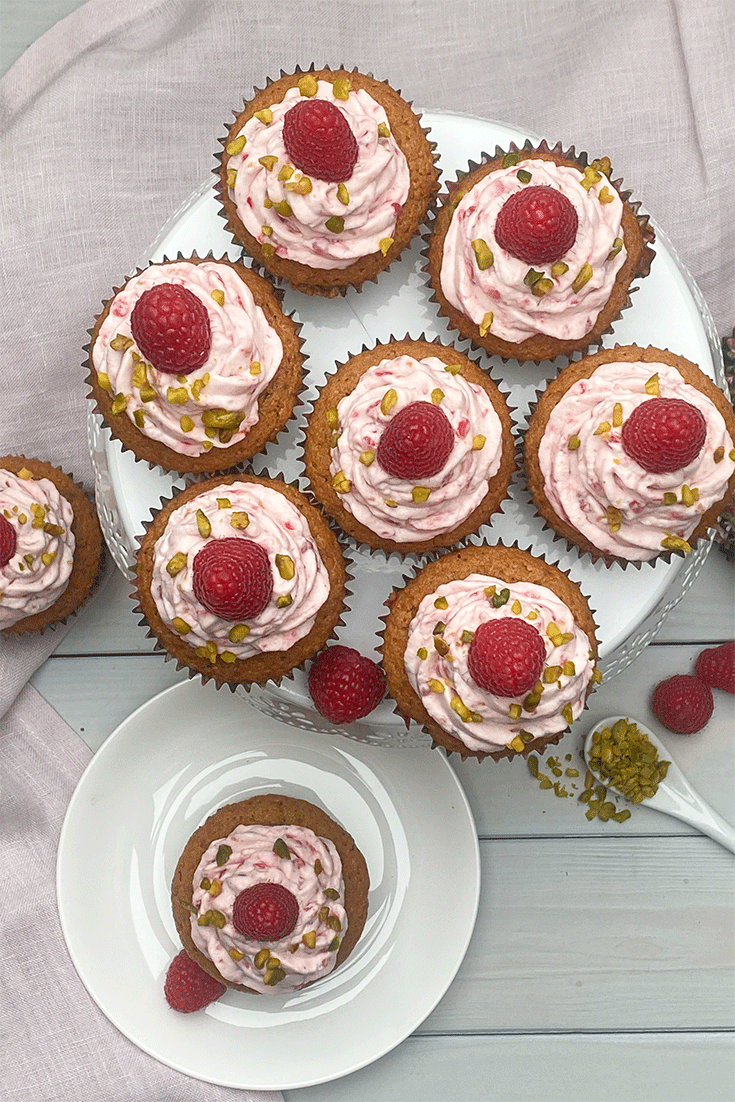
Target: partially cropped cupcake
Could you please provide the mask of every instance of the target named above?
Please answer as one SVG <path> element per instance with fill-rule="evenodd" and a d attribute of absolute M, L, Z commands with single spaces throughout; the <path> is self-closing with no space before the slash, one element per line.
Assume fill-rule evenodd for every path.
<path fill-rule="evenodd" d="M 84 603 L 99 578 L 103 556 L 102 534 L 94 505 L 80 485 L 60 469 L 46 462 L 21 456 L 0 456 L 0 634 L 9 635 L 38 631 L 64 620 Z"/>
<path fill-rule="evenodd" d="M 656 347 L 620 346 L 593 354 L 564 368 L 539 397 L 526 434 L 524 462 L 528 484 L 538 511 L 556 533 L 586 553 L 607 563 L 650 562 L 667 553 L 689 553 L 697 540 L 705 536 L 735 488 L 735 417 L 727 397 L 699 367 L 682 357 Z"/>
<path fill-rule="evenodd" d="M 163 649 L 194 674 L 230 686 L 277 681 L 317 653 L 333 633 L 343 611 L 347 574 L 340 544 L 320 511 L 295 487 L 276 479 L 232 474 L 195 483 L 166 503 L 154 518 L 141 543 L 137 561 L 137 598 L 149 627 Z"/>
<path fill-rule="evenodd" d="M 489 521 L 507 494 L 514 468 L 514 449 L 509 407 L 497 385 L 474 361 L 449 345 L 407 338 L 367 349 L 341 365 L 322 388 L 308 421 L 304 456 L 306 471 L 316 497 L 343 530 L 360 543 L 388 552 L 421 552 L 451 546 Z"/>
<path fill-rule="evenodd" d="M 398 256 L 416 234 L 438 189 L 438 175 L 432 146 L 412 106 L 387 84 L 353 70 L 324 68 L 282 76 L 254 94 L 228 129 L 218 171 L 218 187 L 226 222 L 235 239 L 272 274 L 304 292 L 332 296 L 376 278 Z"/>
<path fill-rule="evenodd" d="M 476 545 L 461 548 L 427 564 L 389 598 L 382 650 L 389 690 L 400 714 L 419 723 L 431 734 L 434 744 L 465 758 L 496 759 L 524 754 L 556 742 L 581 713 L 594 683 L 599 680 L 595 624 L 587 601 L 577 584 L 555 566 L 515 547 Z"/>
<path fill-rule="evenodd" d="M 430 238 L 427 269 L 441 311 L 461 334 L 492 354 L 521 361 L 543 361 L 596 345 L 628 304 L 632 280 L 648 273 L 653 256 L 653 230 L 619 180 L 613 181 L 609 159 L 605 157 L 588 162 L 588 156 L 542 142 L 535 150 L 530 144 L 495 156 L 474 167 L 451 188 L 437 214 Z"/>
<path fill-rule="evenodd" d="M 302 383 L 302 359 L 298 325 L 282 311 L 277 293 L 264 278 L 239 263 L 194 257 L 150 265 L 126 281 L 105 304 L 91 332 L 89 359 L 91 394 L 111 433 L 141 459 L 170 471 L 199 474 L 234 467 L 261 451 L 284 428 L 294 410 Z"/>
<path fill-rule="evenodd" d="M 226 986 L 245 992 L 272 995 L 291 993 L 326 977 L 350 955 L 362 932 L 368 911 L 369 875 L 366 862 L 351 835 L 314 803 L 278 794 L 265 794 L 225 806 L 213 813 L 188 841 L 177 864 L 172 883 L 172 911 L 184 949 L 199 966 Z"/>

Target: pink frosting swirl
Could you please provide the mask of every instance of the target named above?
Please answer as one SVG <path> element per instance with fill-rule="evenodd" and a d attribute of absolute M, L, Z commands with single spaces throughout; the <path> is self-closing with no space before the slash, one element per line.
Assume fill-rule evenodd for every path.
<path fill-rule="evenodd" d="M 113 299 L 93 346 L 92 359 L 100 384 L 114 395 L 126 398 L 125 413 L 147 437 L 158 441 L 184 456 L 198 456 L 212 448 L 230 447 L 245 438 L 258 418 L 258 398 L 276 373 L 283 356 L 283 344 L 246 285 L 229 265 L 206 261 L 198 264 L 183 262 L 154 265 L 129 280 Z M 211 349 L 203 366 L 182 377 L 161 371 L 144 361 L 132 337 L 130 316 L 137 301 L 146 290 L 162 282 L 184 285 L 204 304 L 210 319 Z M 205 426 L 202 415 L 215 409 L 243 416 L 232 433 L 223 440 L 217 431 Z"/>
<path fill-rule="evenodd" d="M 427 539 L 456 528 L 478 505 L 487 492 L 488 482 L 500 468 L 503 447 L 502 424 L 485 389 L 448 370 L 445 362 L 434 356 L 418 360 L 409 355 L 384 360 L 364 372 L 354 389 L 340 400 L 337 407 L 339 434 L 330 457 L 330 474 L 341 471 L 351 484 L 350 492 L 341 495 L 342 504 L 358 521 L 382 537 L 399 543 Z M 431 492 L 425 501 L 415 501 L 412 492 L 417 483 L 398 479 L 384 471 L 377 460 L 364 461 L 375 454 L 380 437 L 391 417 L 416 401 L 433 402 L 439 390 L 443 395 L 439 405 L 449 421 L 454 435 L 453 447 L 443 467 L 435 475 L 420 479 L 421 487 Z M 387 413 L 380 406 L 386 393 L 393 388 L 397 400 Z"/>
<path fill-rule="evenodd" d="M 208 957 L 226 980 L 244 985 L 264 994 L 276 994 L 297 989 L 329 974 L 335 966 L 339 945 L 348 928 L 341 860 L 333 843 L 305 827 L 290 825 L 240 825 L 226 838 L 214 840 L 203 855 L 194 875 L 192 901 L 199 914 L 191 916 L 191 936 L 197 948 Z M 296 926 L 286 937 L 265 946 L 285 975 L 275 984 L 265 984 L 266 968 L 256 966 L 255 959 L 264 946 L 239 934 L 232 922 L 235 899 L 245 889 L 263 881 L 281 885 L 293 894 L 299 904 Z M 223 924 L 199 924 L 199 917 L 217 911 L 225 919 Z M 280 838 L 291 853 L 288 858 L 278 856 L 273 847 Z M 217 852 L 223 844 L 232 852 L 222 864 L 217 863 Z M 321 862 L 321 872 L 314 869 L 317 861 Z"/>
<path fill-rule="evenodd" d="M 649 560 L 665 550 L 662 540 L 672 536 L 686 541 L 698 524 L 704 512 L 723 497 L 734 469 L 733 442 L 721 413 L 707 395 L 689 383 L 669 364 L 648 362 L 616 362 L 601 364 L 590 377 L 575 381 L 551 411 L 539 448 L 538 461 L 544 480 L 544 492 L 556 512 L 603 553 L 635 561 Z M 652 396 L 645 383 L 657 375 L 660 396 L 685 400 L 699 409 L 707 425 L 705 444 L 697 457 L 682 470 L 660 473 L 646 471 L 623 451 L 622 424 L 635 408 Z M 569 437 L 576 437 L 580 445 L 570 450 Z M 611 522 L 610 506 L 616 511 Z"/>
<path fill-rule="evenodd" d="M 583 169 L 531 157 L 512 166 L 488 173 L 463 196 L 454 213 L 445 237 L 440 278 L 442 290 L 448 301 L 481 328 L 488 314 L 493 314 L 489 332 L 501 339 L 515 344 L 539 333 L 563 340 L 580 339 L 590 330 L 611 293 L 618 272 L 626 257 L 625 246 L 611 256 L 616 239 L 622 239 L 621 223 L 623 204 L 616 190 L 604 175 L 587 190 L 581 186 Z M 531 173 L 529 185 L 549 185 L 570 199 L 578 215 L 578 229 L 575 242 L 562 259 L 568 270 L 555 275 L 551 263 L 534 265 L 534 269 L 554 284 L 547 294 L 536 297 L 526 279 L 531 266 L 505 251 L 497 242 L 494 231 L 498 213 L 509 196 L 525 187 L 518 173 Z M 493 254 L 493 263 L 481 270 L 471 244 L 481 239 Z M 592 277 L 577 291 L 573 285 L 585 265 L 592 267 Z"/>
<path fill-rule="evenodd" d="M 211 488 L 175 509 L 155 545 L 151 593 L 162 619 L 173 631 L 178 631 L 192 647 L 215 647 L 217 652 L 243 659 L 262 652 L 285 651 L 311 631 L 318 612 L 330 593 L 329 576 L 304 516 L 292 502 L 272 487 L 246 481 Z M 248 632 L 234 642 L 231 636 L 234 626 L 203 607 L 196 598 L 193 587 L 193 563 L 198 551 L 211 539 L 242 536 L 260 544 L 268 554 L 274 583 L 273 594 L 266 608 L 244 626 Z M 211 534 L 203 536 L 197 514 L 203 514 L 211 527 Z M 283 568 L 281 556 L 287 557 L 293 566 L 293 575 Z"/>
<path fill-rule="evenodd" d="M 341 269 L 379 250 L 381 241 L 393 236 L 397 217 L 409 193 L 410 173 L 406 157 L 391 134 L 385 110 L 363 89 L 352 89 L 346 99 L 336 98 L 332 83 L 320 79 L 316 96 L 334 103 L 347 118 L 357 142 L 358 158 L 350 178 L 341 184 L 304 176 L 299 169 L 285 177 L 290 165 L 283 139 L 283 119 L 288 110 L 303 98 L 297 86 L 289 89 L 281 102 L 271 106 L 269 122 L 252 116 L 229 145 L 234 149 L 244 137 L 245 147 L 230 154 L 227 164 L 231 182 L 229 193 L 245 228 L 262 245 L 273 247 L 278 256 L 315 268 Z M 311 187 L 303 195 L 292 188 L 304 178 Z M 332 219 L 344 220 L 341 231 L 330 229 L 325 224 Z"/>
<path fill-rule="evenodd" d="M 6 469 L 0 469 L 0 510 L 16 532 L 16 550 L 6 565 L 0 569 L 0 630 L 49 608 L 67 588 L 72 571 L 75 541 L 72 530 L 73 508 L 50 479 L 23 478 Z"/>
<path fill-rule="evenodd" d="M 495 577 L 474 574 L 442 584 L 422 599 L 410 624 L 404 662 L 409 681 L 433 720 L 472 750 L 492 751 L 508 745 L 523 731 L 535 737 L 563 731 L 583 710 L 587 689 L 594 670 L 594 660 L 587 635 L 578 627 L 568 606 L 548 588 L 534 583 L 508 583 Z M 547 651 L 537 701 L 496 697 L 480 688 L 471 677 L 466 661 L 472 636 L 482 622 L 509 616 L 522 616 L 538 629 Z M 444 654 L 435 648 L 437 624 L 445 625 L 440 636 L 447 648 Z M 501 607 L 494 607 L 493 596 L 504 595 L 508 594 Z"/>

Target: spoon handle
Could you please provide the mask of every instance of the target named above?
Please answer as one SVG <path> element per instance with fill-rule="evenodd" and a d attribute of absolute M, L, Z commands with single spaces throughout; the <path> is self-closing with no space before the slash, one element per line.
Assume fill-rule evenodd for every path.
<path fill-rule="evenodd" d="M 665 783 L 667 799 L 667 812 L 694 826 L 701 832 L 709 836 L 729 850 L 735 853 L 735 828 L 704 802 L 697 792 L 693 789 L 678 769 L 670 770 Z"/>

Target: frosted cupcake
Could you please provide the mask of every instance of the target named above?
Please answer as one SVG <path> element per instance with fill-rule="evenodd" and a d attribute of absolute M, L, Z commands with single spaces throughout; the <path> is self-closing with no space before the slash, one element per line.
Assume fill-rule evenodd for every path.
<path fill-rule="evenodd" d="M 436 217 L 428 248 L 428 273 L 440 309 L 454 328 L 490 353 L 523 361 L 542 361 L 597 345 L 629 301 L 629 289 L 634 278 L 648 274 L 653 256 L 653 230 L 621 187 L 623 181 L 613 181 L 608 157 L 588 162 L 586 156 L 542 143 L 536 150 L 529 145 L 496 155 L 470 170 L 449 192 Z"/>
<path fill-rule="evenodd" d="M 291 993 L 327 976 L 348 957 L 361 935 L 368 910 L 369 877 L 366 862 L 349 833 L 313 803 L 279 794 L 261 795 L 220 808 L 193 834 L 183 850 L 172 881 L 172 909 L 184 950 L 212 977 L 237 990 L 268 995 Z"/>
<path fill-rule="evenodd" d="M 382 650 L 388 686 L 400 714 L 421 724 L 431 735 L 436 746 L 478 760 L 528 754 L 558 740 L 581 713 L 593 684 L 599 680 L 595 626 L 587 601 L 578 586 L 558 568 L 514 547 L 480 545 L 464 547 L 427 564 L 389 598 Z"/>
<path fill-rule="evenodd" d="M 362 351 L 339 368 L 322 389 L 310 415 L 305 444 L 305 466 L 313 491 L 331 516 L 356 541 L 387 552 L 419 552 L 452 545 L 488 521 L 506 496 L 514 467 L 514 451 L 509 408 L 498 387 L 476 363 L 452 347 L 408 338 Z"/>
<path fill-rule="evenodd" d="M 662 554 L 688 554 L 698 539 L 705 536 L 735 488 L 735 415 L 725 395 L 695 364 L 671 352 L 653 347 L 620 346 L 598 352 L 564 368 L 540 396 L 526 432 L 524 462 L 527 480 L 539 513 L 560 536 L 591 556 L 608 562 L 652 562 Z"/>
<path fill-rule="evenodd" d="M 297 325 L 283 313 L 276 293 L 268 282 L 248 268 L 225 259 L 191 258 L 151 265 L 128 280 L 105 305 L 91 333 L 89 361 L 92 396 L 111 433 L 140 458 L 167 470 L 196 473 L 227 469 L 252 458 L 282 431 L 293 412 L 302 381 L 302 359 Z"/>
<path fill-rule="evenodd" d="M 86 601 L 99 577 L 103 555 L 102 533 L 94 506 L 81 486 L 61 470 L 43 461 L 19 456 L 0 457 L 0 634 L 9 635 L 38 631 L 64 620 Z"/>
<path fill-rule="evenodd" d="M 438 189 L 433 147 L 410 105 L 388 85 L 356 71 L 328 68 L 285 75 L 255 93 L 228 130 L 218 172 L 218 188 L 227 224 L 235 239 L 271 273 L 305 292 L 331 296 L 375 278 L 398 256 L 416 234 Z"/>
<path fill-rule="evenodd" d="M 278 680 L 321 650 L 339 622 L 345 595 L 346 571 L 341 546 L 323 516 L 297 488 L 278 480 L 233 474 L 193 484 L 162 507 L 142 539 L 137 561 L 137 592 L 140 608 L 161 647 L 202 679 L 231 685 Z"/>

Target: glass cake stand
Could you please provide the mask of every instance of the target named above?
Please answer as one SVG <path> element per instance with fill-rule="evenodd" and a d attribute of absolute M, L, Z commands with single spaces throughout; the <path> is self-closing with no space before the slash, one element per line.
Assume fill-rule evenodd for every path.
<path fill-rule="evenodd" d="M 307 413 L 327 373 L 362 349 L 392 338 L 440 338 L 479 359 L 508 394 L 517 430 L 523 430 L 536 393 L 567 361 L 563 358 L 537 365 L 503 361 L 474 350 L 468 341 L 458 339 L 439 315 L 424 273 L 426 240 L 418 239 L 375 283 L 336 299 L 321 299 L 285 289 L 283 307 L 301 324 L 306 373 L 304 403 L 278 440 L 252 461 L 254 473 L 281 474 L 304 489 L 308 487 L 300 456 Z M 479 530 L 481 540 L 518 545 L 568 571 L 589 599 L 598 627 L 601 670 L 606 681 L 621 673 L 648 645 L 701 570 L 713 540 L 702 540 L 691 555 L 651 564 L 606 567 L 581 556 L 552 534 L 537 516 L 521 479 L 516 475 L 510 498 L 490 523 Z M 650 274 L 634 289 L 631 304 L 604 339 L 604 345 L 636 343 L 666 348 L 695 362 L 722 387 L 725 381 L 722 351 L 711 314 L 697 286 L 661 229 L 651 220 L 656 232 L 655 257 Z M 117 567 L 132 579 L 139 536 L 161 502 L 186 483 L 184 479 L 138 460 L 109 434 L 97 413 L 90 408 L 87 436 L 95 474 L 96 501 L 105 538 Z M 386 597 L 425 560 L 418 556 L 383 555 L 348 543 L 346 555 L 352 580 L 338 640 L 371 656 L 379 644 Z M 207 182 L 168 221 L 138 266 L 194 253 L 248 262 L 225 228 L 213 186 Z M 444 184 L 484 153 L 538 137 L 505 124 L 453 113 L 425 112 L 422 119 L 435 143 Z M 302 729 L 325 732 L 336 730 L 311 705 L 303 669 L 280 683 L 236 689 L 263 713 Z M 386 699 L 369 717 L 338 730 L 348 737 L 373 744 L 410 747 L 431 745 L 430 737 L 413 722 L 407 726 Z"/>

